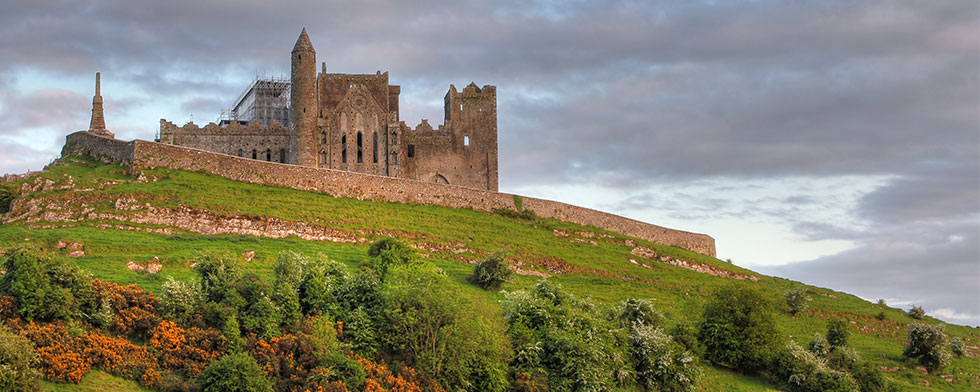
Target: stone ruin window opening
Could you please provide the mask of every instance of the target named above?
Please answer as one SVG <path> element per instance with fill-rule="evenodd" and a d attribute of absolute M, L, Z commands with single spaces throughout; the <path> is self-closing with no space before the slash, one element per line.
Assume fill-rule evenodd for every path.
<path fill-rule="evenodd" d="M 279 155 L 280 159 L 279 160 L 280 163 L 286 163 L 286 149 L 282 148 L 284 149 L 280 149 Z"/>
<path fill-rule="evenodd" d="M 414 158 L 415 156 L 415 148 L 414 144 L 408 144 L 407 149 L 407 157 L 410 158 Z"/>
<path fill-rule="evenodd" d="M 272 153 L 271 149 L 267 149 L 266 154 L 266 161 L 271 162 L 272 158 Z"/>
<path fill-rule="evenodd" d="M 327 144 L 327 134 L 326 132 L 322 132 L 320 133 L 321 139 L 320 137 L 321 143 L 322 144 Z"/>
<path fill-rule="evenodd" d="M 356 141 L 357 143 L 357 163 L 363 163 L 363 136 L 362 132 L 358 132 Z"/>
<path fill-rule="evenodd" d="M 347 149 L 346 134 L 344 134 L 341 139 L 342 155 L 341 153 L 342 163 L 347 163 Z"/>
<path fill-rule="evenodd" d="M 398 136 L 397 132 L 393 132 L 392 135 L 392 144 L 397 145 L 398 143 Z"/>
<path fill-rule="evenodd" d="M 468 135 L 464 135 L 464 141 L 463 145 L 465 146 L 469 146 L 470 144 L 470 139 Z"/>
<path fill-rule="evenodd" d="M 397 152 L 393 152 L 392 155 L 392 163 L 397 165 L 398 163 L 398 161 L 397 156 L 398 156 Z"/>
<path fill-rule="evenodd" d="M 242 149 L 238 149 L 237 154 L 238 157 L 243 157 L 244 155 L 244 153 Z"/>
<path fill-rule="evenodd" d="M 374 131 L 373 136 L 373 163 L 378 163 L 378 133 Z"/>
<path fill-rule="evenodd" d="M 327 165 L 328 161 L 327 153 L 325 150 L 321 150 L 320 153 L 320 162 L 321 166 L 323 166 Z"/>
<path fill-rule="evenodd" d="M 255 149 L 253 149 L 252 154 L 252 159 L 257 159 L 257 150 Z"/>

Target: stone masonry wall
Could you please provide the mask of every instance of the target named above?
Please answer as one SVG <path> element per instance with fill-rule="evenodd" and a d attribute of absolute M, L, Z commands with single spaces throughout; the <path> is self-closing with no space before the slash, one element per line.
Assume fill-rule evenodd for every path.
<path fill-rule="evenodd" d="M 477 189 L 335 170 L 259 161 L 172 145 L 136 140 L 127 143 L 78 131 L 68 136 L 63 154 L 86 155 L 131 165 L 135 169 L 162 167 L 208 173 L 238 181 L 326 193 L 336 197 L 348 197 L 357 199 L 432 205 L 488 211 L 495 209 L 514 209 L 514 195 Z M 539 216 L 608 230 L 662 244 L 677 246 L 711 256 L 715 255 L 714 239 L 706 235 L 670 229 L 602 212 L 553 201 L 523 197 L 523 207 Z"/>

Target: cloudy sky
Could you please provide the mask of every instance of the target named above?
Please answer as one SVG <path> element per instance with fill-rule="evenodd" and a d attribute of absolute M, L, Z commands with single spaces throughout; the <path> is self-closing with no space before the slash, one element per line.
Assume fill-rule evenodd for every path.
<path fill-rule="evenodd" d="M 161 117 L 178 123 L 214 121 L 256 75 L 289 76 L 289 52 L 301 28 L 307 27 L 319 57 L 332 72 L 365 73 L 389 70 L 392 83 L 402 85 L 402 119 L 413 126 L 423 117 L 441 123 L 443 96 L 450 83 L 497 85 L 501 190 L 575 203 L 671 227 L 709 234 L 716 238 L 719 257 L 759 271 L 853 293 L 870 300 L 882 298 L 894 306 L 922 305 L 928 313 L 959 324 L 980 325 L 980 3 L 971 0 L 753 1 L 455 1 L 361 1 L 354 5 L 322 1 L 40 1 L 2 3 L 0 12 L 0 173 L 39 169 L 58 154 L 66 133 L 88 127 L 94 72 L 102 71 L 107 125 L 121 139 L 153 139 Z"/>

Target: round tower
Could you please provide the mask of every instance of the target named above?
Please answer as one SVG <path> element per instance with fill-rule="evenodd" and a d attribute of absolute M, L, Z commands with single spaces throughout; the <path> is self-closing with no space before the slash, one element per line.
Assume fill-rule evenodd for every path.
<path fill-rule="evenodd" d="M 291 53 L 291 75 L 289 160 L 293 164 L 307 166 L 317 166 L 315 150 L 315 140 L 316 114 L 318 110 L 316 91 L 316 65 L 315 51 L 304 27 Z"/>

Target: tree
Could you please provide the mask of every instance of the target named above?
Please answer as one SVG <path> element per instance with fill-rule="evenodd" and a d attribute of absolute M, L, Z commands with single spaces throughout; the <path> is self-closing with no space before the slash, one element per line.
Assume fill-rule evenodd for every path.
<path fill-rule="evenodd" d="M 616 309 L 617 317 L 621 327 L 629 327 L 634 324 L 640 324 L 658 327 L 664 321 L 665 317 L 658 311 L 653 308 L 651 301 L 643 299 L 630 298 L 621 302 Z"/>
<path fill-rule="evenodd" d="M 262 369 L 254 358 L 244 353 L 234 353 L 226 355 L 209 365 L 199 377 L 201 392 L 273 392 L 272 385 L 265 376 Z"/>
<path fill-rule="evenodd" d="M 908 312 L 908 316 L 913 319 L 920 320 L 924 317 L 925 313 L 922 307 L 913 305 Z"/>
<path fill-rule="evenodd" d="M 713 299 L 706 305 L 703 315 L 703 320 L 699 327 L 698 339 L 705 348 L 705 358 L 718 365 L 749 373 L 753 373 L 767 368 L 775 354 L 781 346 L 781 334 L 777 328 L 771 305 L 759 290 L 747 284 L 736 283 L 722 288 L 713 294 Z"/>
<path fill-rule="evenodd" d="M 812 298 L 806 295 L 807 291 L 805 287 L 800 286 L 783 293 L 787 304 L 790 308 L 790 313 L 794 315 L 804 310 L 808 307 L 808 302 L 812 300 Z"/>
<path fill-rule="evenodd" d="M 845 320 L 837 319 L 828 322 L 827 340 L 831 347 L 841 347 L 846 346 L 849 335 L 847 327 L 847 323 Z"/>
<path fill-rule="evenodd" d="M 394 238 L 383 238 L 371 244 L 368 254 L 372 259 L 372 265 L 375 270 L 383 280 L 387 274 L 389 268 L 393 265 L 402 265 L 410 263 L 416 258 L 415 250 Z"/>
<path fill-rule="evenodd" d="M 169 277 L 167 281 L 162 286 L 160 297 L 160 311 L 163 316 L 183 324 L 188 323 L 198 311 L 202 301 L 201 292 L 193 285 Z"/>
<path fill-rule="evenodd" d="M 904 358 L 916 359 L 918 363 L 924 366 L 930 371 L 938 370 L 944 367 L 948 364 L 950 355 L 946 348 L 945 336 L 944 335 L 945 324 L 930 325 L 919 322 L 914 322 L 908 326 L 908 342 L 903 353 Z"/>
<path fill-rule="evenodd" d="M 952 353 L 959 357 L 965 354 L 965 345 L 960 337 L 953 337 L 950 342 L 949 346 Z"/>
<path fill-rule="evenodd" d="M 470 280 L 484 289 L 495 290 L 499 289 L 501 285 L 509 280 L 513 273 L 509 267 L 509 262 L 504 258 L 502 254 L 494 253 L 476 264 Z"/>

